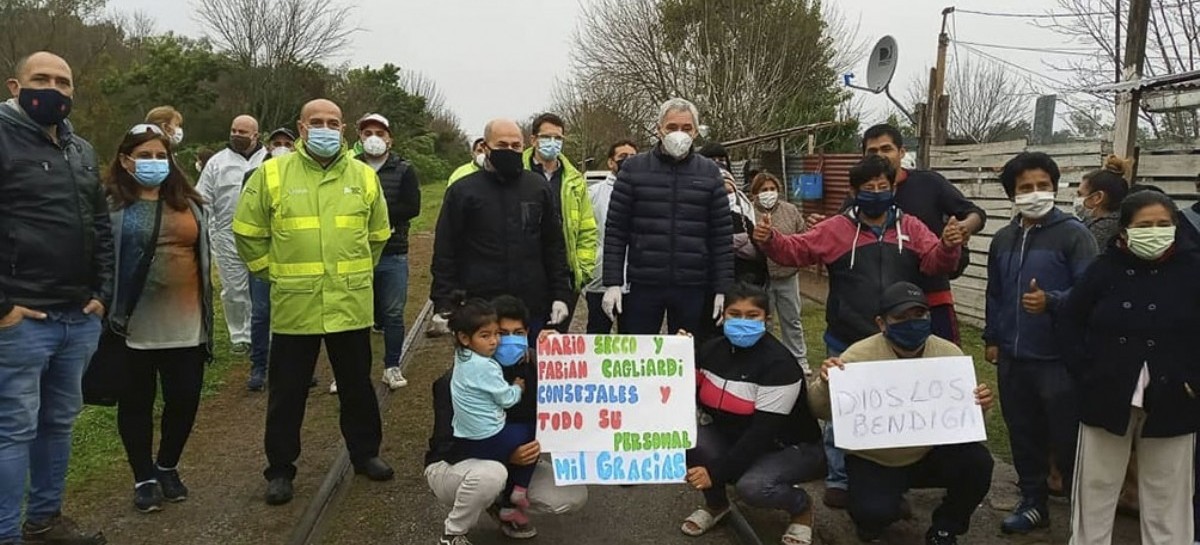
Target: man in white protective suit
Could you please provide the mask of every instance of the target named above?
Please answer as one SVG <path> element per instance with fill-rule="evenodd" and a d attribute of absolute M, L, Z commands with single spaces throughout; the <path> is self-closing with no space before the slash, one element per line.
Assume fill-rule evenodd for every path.
<path fill-rule="evenodd" d="M 211 210 L 208 215 L 212 252 L 221 282 L 221 296 L 233 351 L 237 355 L 248 354 L 250 347 L 251 298 L 249 288 L 249 275 L 245 264 L 237 254 L 232 227 L 233 219 L 243 185 L 245 173 L 260 166 L 267 153 L 260 141 L 259 125 L 256 119 L 248 115 L 240 115 L 232 121 L 228 145 L 212 157 L 202 172 L 196 187 Z"/>

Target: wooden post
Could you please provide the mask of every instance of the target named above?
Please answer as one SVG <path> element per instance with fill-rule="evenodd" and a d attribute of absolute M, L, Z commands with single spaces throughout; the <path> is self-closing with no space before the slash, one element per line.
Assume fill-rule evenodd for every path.
<path fill-rule="evenodd" d="M 1123 81 L 1135 81 L 1140 79 L 1143 73 L 1150 9 L 1150 0 L 1132 0 L 1130 7 L 1123 75 Z M 1136 90 L 1118 93 L 1113 140 L 1115 154 L 1120 157 L 1129 157 L 1133 155 L 1137 137 L 1141 92 Z"/>
<path fill-rule="evenodd" d="M 919 121 L 918 133 L 919 135 L 919 148 L 916 161 L 918 169 L 927 169 L 929 165 L 930 157 L 931 135 L 927 104 L 917 104 L 915 111 L 916 116 Z"/>
<path fill-rule="evenodd" d="M 929 103 L 933 108 L 930 114 L 933 144 L 944 145 L 947 137 L 941 120 L 948 117 L 949 99 L 943 104 L 942 99 L 945 89 L 948 48 L 950 40 L 947 30 L 949 16 L 955 12 L 955 7 L 947 7 L 942 12 L 942 24 L 938 39 L 937 59 Z"/>

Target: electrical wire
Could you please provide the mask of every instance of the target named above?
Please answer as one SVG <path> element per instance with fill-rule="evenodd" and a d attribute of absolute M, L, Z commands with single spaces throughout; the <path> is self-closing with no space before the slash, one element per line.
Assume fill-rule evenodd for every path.
<path fill-rule="evenodd" d="M 1055 90 L 1061 92 L 1072 92 L 1073 86 L 1067 83 L 1045 75 L 1021 65 L 995 56 L 965 44 L 961 46 L 969 52 L 995 62 L 997 62 L 1061 86 Z"/>
<path fill-rule="evenodd" d="M 1055 18 L 1078 17 L 1105 15 L 1111 15 L 1111 13 L 1103 12 L 1058 13 L 1050 12 L 1037 14 L 1035 13 L 1012 13 L 990 12 L 971 10 L 967 9 L 955 8 L 955 12 L 959 12 L 973 15 L 997 17 L 1018 18 Z"/>
<path fill-rule="evenodd" d="M 994 49 L 1036 52 L 1049 53 L 1061 55 L 1087 56 L 1091 57 L 1100 54 L 1099 49 L 1069 49 L 1047 48 L 1027 47 L 1007 45 L 980 43 L 976 42 L 962 41 L 955 39 L 954 42 L 956 45 L 960 43 L 966 46 L 971 46 Z"/>

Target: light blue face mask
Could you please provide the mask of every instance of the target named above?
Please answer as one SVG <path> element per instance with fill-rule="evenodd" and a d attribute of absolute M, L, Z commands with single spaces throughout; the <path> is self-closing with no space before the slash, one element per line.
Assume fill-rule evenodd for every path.
<path fill-rule="evenodd" d="M 163 183 L 170 173 L 170 164 L 168 160 L 164 159 L 136 159 L 133 176 L 140 185 L 150 188 L 158 187 Z"/>
<path fill-rule="evenodd" d="M 501 336 L 499 344 L 493 357 L 502 366 L 509 367 L 517 364 L 526 353 L 528 349 L 528 339 L 526 335 L 522 334 L 507 334 Z"/>
<path fill-rule="evenodd" d="M 726 318 L 723 324 L 723 331 L 725 335 L 734 346 L 741 348 L 748 348 L 756 344 L 766 334 L 765 322 L 761 320 L 738 318 Z"/>
<path fill-rule="evenodd" d="M 563 141 L 551 138 L 538 138 L 538 152 L 541 157 L 547 160 L 552 160 L 557 158 L 561 152 L 563 147 Z"/>
<path fill-rule="evenodd" d="M 311 127 L 308 131 L 308 137 L 306 141 L 309 151 L 321 158 L 331 158 L 341 151 L 342 145 L 342 137 L 340 131 L 334 129 Z"/>

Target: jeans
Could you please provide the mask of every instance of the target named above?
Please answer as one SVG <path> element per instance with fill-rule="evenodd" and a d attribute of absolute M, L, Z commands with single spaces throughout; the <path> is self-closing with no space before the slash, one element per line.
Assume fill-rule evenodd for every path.
<path fill-rule="evenodd" d="M 384 336 L 384 352 L 383 363 L 385 368 L 399 367 L 405 336 L 405 306 L 407 298 L 408 279 L 409 273 L 408 258 L 407 254 L 391 254 L 382 256 L 374 272 L 374 306 L 376 315 L 375 322 L 382 328 Z"/>
<path fill-rule="evenodd" d="M 849 479 L 847 475 L 845 456 L 845 452 L 835 446 L 834 426 L 831 421 L 826 423 L 823 434 L 823 441 L 827 464 L 826 487 L 847 490 L 849 486 Z M 834 340 L 832 344 L 827 334 L 826 354 L 828 359 L 840 356 L 842 351 L 834 343 L 840 344 L 840 341 Z"/>
<path fill-rule="evenodd" d="M 781 331 L 781 341 L 800 365 L 808 367 L 807 350 L 801 319 L 801 299 L 798 283 L 798 275 L 792 275 L 787 278 L 771 279 L 768 293 L 770 306 L 773 314 L 779 322 Z"/>
<path fill-rule="evenodd" d="M 739 496 L 748 504 L 755 507 L 784 510 L 793 516 L 805 513 L 811 509 L 812 504 L 806 490 L 796 485 L 821 478 L 824 468 L 824 459 L 820 445 L 814 443 L 788 446 L 760 455 L 734 483 L 714 482 L 712 487 L 704 491 L 706 506 L 714 510 L 721 510 L 729 505 L 726 485 L 734 484 Z M 688 467 L 705 467 L 720 462 L 727 454 L 732 445 L 729 440 L 711 426 L 699 426 L 696 446 L 687 452 Z"/>
<path fill-rule="evenodd" d="M 659 334 L 665 312 L 667 316 L 668 331 L 672 334 L 682 329 L 692 332 L 697 331 L 711 308 L 705 308 L 708 301 L 705 287 L 646 286 L 633 285 L 628 294 L 623 297 L 623 312 L 619 318 L 621 333 L 636 334 Z"/>
<path fill-rule="evenodd" d="M 260 372 L 265 375 L 267 370 L 270 344 L 270 282 L 251 275 L 250 282 L 250 293 L 252 305 L 251 318 L 251 347 L 250 358 L 252 372 Z"/>
<path fill-rule="evenodd" d="M 1032 361 L 1016 361 L 1001 354 L 998 371 L 999 394 L 1003 416 L 1009 431 L 1014 465 L 1018 475 L 1018 485 L 1024 499 L 1044 504 L 1048 496 L 1049 455 L 1053 451 L 1056 463 L 1062 475 L 1064 490 L 1071 490 L 1079 425 L 1074 384 L 1062 362 Z"/>
<path fill-rule="evenodd" d="M 35 521 L 46 520 L 60 512 L 71 448 L 72 428 L 82 406 L 81 382 L 84 371 L 97 347 L 101 326 L 100 318 L 83 314 L 80 309 L 56 310 L 39 309 L 49 315 L 44 321 L 27 318 L 13 326 L 0 329 L 0 542 L 19 540 L 22 505 L 27 499 L 26 518 Z"/>
<path fill-rule="evenodd" d="M 119 431 L 136 484 L 156 479 L 155 465 L 164 469 L 176 469 L 193 427 L 200 401 L 207 355 L 206 347 L 198 346 L 189 348 L 154 350 L 125 349 L 128 358 L 129 384 L 118 404 L 117 422 Z M 154 429 L 154 408 L 160 379 L 162 387 L 163 406 L 161 420 L 161 432 L 157 461 L 152 456 Z"/>
<path fill-rule="evenodd" d="M 588 308 L 588 319 L 586 329 L 587 334 L 612 334 L 613 322 L 604 312 L 602 307 L 603 293 L 594 293 L 590 292 L 586 294 L 586 300 Z"/>
<path fill-rule="evenodd" d="M 278 478 L 293 479 L 296 473 L 295 463 L 301 452 L 301 432 L 311 380 L 323 340 L 337 384 L 340 407 L 340 428 L 352 462 L 357 465 L 378 456 L 382 435 L 379 408 L 370 378 L 371 360 L 370 329 L 320 335 L 293 335 L 275 334 L 270 357 L 265 442 L 265 449 L 269 465 L 264 474 L 267 480 Z"/>
<path fill-rule="evenodd" d="M 933 447 L 918 463 L 902 467 L 886 467 L 851 453 L 845 458 L 851 485 L 849 491 L 849 513 L 857 527 L 869 533 L 878 533 L 902 517 L 903 494 L 913 488 L 944 488 L 947 493 L 932 515 L 932 529 L 958 535 L 965 534 L 969 528 L 971 516 L 990 490 L 994 462 L 986 446 L 981 442 Z"/>
<path fill-rule="evenodd" d="M 532 424 L 507 422 L 503 429 L 494 436 L 478 440 L 456 439 L 462 446 L 464 453 L 471 458 L 490 460 L 500 462 L 506 465 L 508 475 L 506 491 L 511 491 L 512 486 L 520 486 L 524 488 L 529 488 L 535 465 L 515 466 L 507 462 L 517 448 L 534 440 L 535 434 Z"/>

